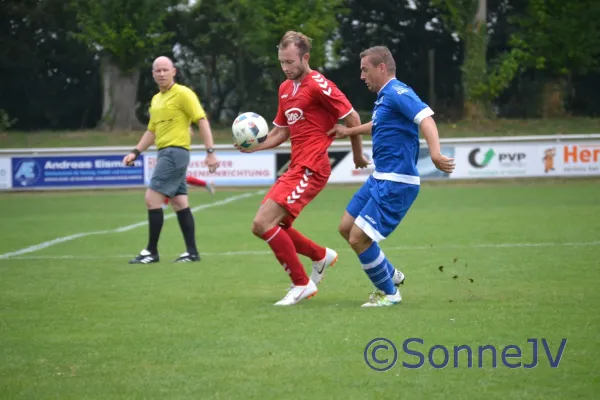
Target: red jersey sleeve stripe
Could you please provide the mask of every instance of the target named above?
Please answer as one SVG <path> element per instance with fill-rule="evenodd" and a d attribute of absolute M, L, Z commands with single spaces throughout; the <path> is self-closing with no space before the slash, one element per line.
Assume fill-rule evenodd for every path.
<path fill-rule="evenodd" d="M 351 108 L 348 112 L 338 118 L 339 119 L 343 119 L 347 117 L 349 115 L 354 111 L 354 108 Z"/>

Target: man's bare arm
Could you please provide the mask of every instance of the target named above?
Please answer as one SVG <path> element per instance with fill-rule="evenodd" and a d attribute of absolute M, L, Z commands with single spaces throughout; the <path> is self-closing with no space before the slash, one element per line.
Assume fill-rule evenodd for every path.
<path fill-rule="evenodd" d="M 155 136 L 154 132 L 147 130 L 142 136 L 135 148 L 141 153 L 148 149 L 155 141 Z"/>
<path fill-rule="evenodd" d="M 432 117 L 427 117 L 420 122 L 419 128 L 428 145 L 431 159 L 435 166 L 440 170 L 447 173 L 452 173 L 455 167 L 454 159 L 445 156 L 441 154 L 441 148 L 439 140 L 439 135 L 436 123 Z"/>
<path fill-rule="evenodd" d="M 363 153 L 363 149 L 362 138 L 360 135 L 353 135 L 355 136 L 350 136 L 350 140 L 353 154 L 353 159 L 356 169 L 365 168 L 370 164 L 370 162 Z M 351 129 L 360 126 L 360 117 L 358 113 L 353 110 L 349 115 L 344 118 L 345 126 Z"/>
<path fill-rule="evenodd" d="M 266 140 L 252 150 L 255 151 L 265 150 L 277 147 L 288 140 L 290 136 L 290 132 L 288 127 L 281 127 L 275 126 L 268 134 Z"/>

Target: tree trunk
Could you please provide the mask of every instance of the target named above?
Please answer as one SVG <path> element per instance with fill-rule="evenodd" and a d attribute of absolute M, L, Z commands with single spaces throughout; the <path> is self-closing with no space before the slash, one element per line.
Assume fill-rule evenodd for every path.
<path fill-rule="evenodd" d="M 247 97 L 246 86 L 245 72 L 244 63 L 244 55 L 241 49 L 242 48 L 238 48 L 236 56 L 237 80 L 236 90 L 238 97 L 238 110 L 239 110 L 246 106 Z"/>
<path fill-rule="evenodd" d="M 541 90 L 540 107 L 541 108 L 540 113 L 543 118 L 550 118 L 563 117 L 567 115 L 565 107 L 566 87 L 567 87 L 566 82 L 563 78 L 555 78 L 545 82 L 542 86 Z"/>
<path fill-rule="evenodd" d="M 101 70 L 103 93 L 103 110 L 99 128 L 106 131 L 135 130 L 144 129 L 144 125 L 140 123 L 136 115 L 137 94 L 140 71 L 136 70 L 132 72 L 122 72 L 111 60 L 108 55 L 103 55 L 101 61 L 100 70 Z"/>
<path fill-rule="evenodd" d="M 487 69 L 487 62 L 486 58 L 487 50 L 487 13 L 486 0 L 479 0 L 476 14 L 472 23 L 468 25 L 464 36 L 465 56 L 462 69 L 463 75 L 463 84 L 465 97 L 464 108 L 465 119 L 481 119 L 491 117 L 491 107 L 488 100 L 481 94 L 477 92 L 477 86 L 486 83 Z"/>
<path fill-rule="evenodd" d="M 217 121 L 219 117 L 215 117 L 214 112 L 213 101 L 213 82 L 215 73 L 217 73 L 217 66 L 215 60 L 216 56 L 214 54 L 208 57 L 207 57 L 204 64 L 208 70 L 205 76 L 206 81 L 205 92 L 204 100 L 202 101 L 204 108 L 208 115 L 209 120 L 213 120 Z"/>

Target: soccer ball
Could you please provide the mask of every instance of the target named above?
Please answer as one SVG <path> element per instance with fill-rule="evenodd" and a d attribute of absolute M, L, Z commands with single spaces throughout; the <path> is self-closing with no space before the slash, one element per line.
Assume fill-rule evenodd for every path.
<path fill-rule="evenodd" d="M 261 116 L 253 112 L 247 112 L 238 116 L 232 124 L 232 131 L 234 143 L 243 148 L 250 149 L 255 147 L 266 140 L 269 129 L 266 120 Z"/>

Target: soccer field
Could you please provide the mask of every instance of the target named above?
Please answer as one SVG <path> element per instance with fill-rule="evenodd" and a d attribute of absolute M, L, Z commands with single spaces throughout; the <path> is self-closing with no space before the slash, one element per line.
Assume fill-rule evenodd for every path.
<path fill-rule="evenodd" d="M 262 195 L 259 189 L 219 191 L 213 200 L 203 189 L 191 191 L 202 263 L 171 264 L 184 249 L 176 218 L 166 219 L 159 246 L 161 264 L 130 265 L 126 263 L 146 245 L 147 232 L 143 190 L 0 194 L 0 399 L 317 399 L 593 399 L 600 394 L 600 180 L 577 180 L 482 184 L 424 184 L 416 202 L 397 231 L 380 245 L 390 260 L 407 275 L 401 305 L 387 308 L 361 309 L 372 288 L 357 259 L 337 232 L 338 222 L 356 187 L 329 187 L 302 213 L 295 226 L 315 241 L 339 251 L 340 261 L 327 273 L 316 297 L 292 307 L 273 307 L 285 294 L 290 282 L 265 243 L 251 235 L 250 226 Z M 366 361 L 382 370 L 395 358 L 392 346 L 364 349 L 375 338 L 386 338 L 396 345 L 397 362 L 383 373 L 370 368 Z M 520 346 L 521 357 L 501 357 L 507 345 Z M 537 366 L 524 368 L 534 362 L 532 339 L 537 339 Z M 464 350 L 455 358 L 454 346 L 470 346 L 472 357 Z M 504 356 L 517 354 L 514 346 Z M 405 343 L 410 337 L 424 342 Z M 310 260 L 302 259 L 309 273 Z M 479 355 L 479 345 L 489 348 Z"/>

